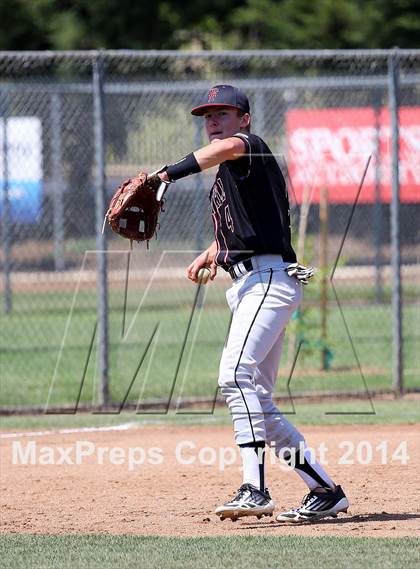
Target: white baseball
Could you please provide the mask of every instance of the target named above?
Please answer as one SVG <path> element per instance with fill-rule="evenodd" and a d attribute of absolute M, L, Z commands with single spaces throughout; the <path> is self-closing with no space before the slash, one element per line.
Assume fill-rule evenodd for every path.
<path fill-rule="evenodd" d="M 206 285 L 210 277 L 211 272 L 210 271 L 207 267 L 203 267 L 198 271 L 197 276 L 197 280 L 198 280 L 197 284 Z"/>

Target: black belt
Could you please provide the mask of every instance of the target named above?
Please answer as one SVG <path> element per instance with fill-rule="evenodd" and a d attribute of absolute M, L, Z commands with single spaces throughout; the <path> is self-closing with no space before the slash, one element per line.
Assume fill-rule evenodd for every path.
<path fill-rule="evenodd" d="M 246 259 L 246 260 L 236 263 L 236 264 L 229 267 L 228 272 L 232 279 L 234 279 L 244 275 L 254 269 L 251 259 Z"/>

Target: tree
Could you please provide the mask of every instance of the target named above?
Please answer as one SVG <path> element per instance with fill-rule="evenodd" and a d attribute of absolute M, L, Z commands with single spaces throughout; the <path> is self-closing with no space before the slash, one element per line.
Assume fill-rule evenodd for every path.
<path fill-rule="evenodd" d="M 127 49 L 234 48 L 276 48 L 280 49 L 313 48 L 361 48 L 418 47 L 417 37 L 420 26 L 420 0 L 304 0 L 197 0 L 187 3 L 183 0 L 139 0 L 135 3 L 130 0 L 0 0 L 0 19 L 2 27 L 0 38 L 0 49 L 91 49 L 100 48 Z"/>
<path fill-rule="evenodd" d="M 371 27 L 377 25 L 378 12 L 374 7 L 372 1 L 363 3 L 363 10 L 361 3 L 357 0 L 318 0 L 314 2 L 310 0 L 247 0 L 246 5 L 233 11 L 231 17 L 232 26 L 236 29 L 237 37 L 247 39 L 246 44 L 252 48 L 300 49 L 346 48 L 371 47 L 365 43 L 371 40 Z"/>

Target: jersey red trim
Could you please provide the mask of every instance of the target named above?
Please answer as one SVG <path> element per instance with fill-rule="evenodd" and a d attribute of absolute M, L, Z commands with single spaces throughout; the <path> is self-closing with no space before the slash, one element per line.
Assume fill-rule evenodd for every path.
<path fill-rule="evenodd" d="M 212 214 L 213 223 L 214 227 L 214 231 L 215 239 L 217 247 L 217 252 L 215 258 L 215 264 L 218 266 L 220 266 L 217 260 L 220 252 L 220 244 L 217 237 L 217 230 L 218 228 L 216 216 L 214 212 Z"/>

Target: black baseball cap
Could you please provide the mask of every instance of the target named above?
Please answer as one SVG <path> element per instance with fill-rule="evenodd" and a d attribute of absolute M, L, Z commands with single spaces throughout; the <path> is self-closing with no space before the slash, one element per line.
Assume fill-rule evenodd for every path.
<path fill-rule="evenodd" d="M 195 107 L 191 110 L 191 114 L 197 116 L 202 116 L 208 108 L 218 106 L 225 106 L 238 109 L 246 113 L 250 113 L 250 108 L 248 99 L 244 92 L 230 85 L 216 85 L 209 90 L 204 97 L 199 105 Z"/>

